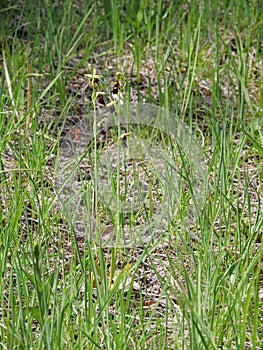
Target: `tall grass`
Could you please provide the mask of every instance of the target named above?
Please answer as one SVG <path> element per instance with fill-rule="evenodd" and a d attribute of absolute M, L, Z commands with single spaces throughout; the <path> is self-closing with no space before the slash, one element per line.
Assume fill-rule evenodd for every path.
<path fill-rule="evenodd" d="M 262 154 L 262 107 L 262 13 L 259 1 L 198 1 L 170 3 L 166 1 L 135 1 L 74 2 L 67 0 L 58 2 L 11 2 L 1 8 L 0 49 L 1 66 L 0 103 L 0 194 L 1 201 L 0 224 L 0 343 L 3 349 L 129 349 L 260 349 L 262 345 L 262 249 Z M 55 161 L 59 154 L 65 126 L 71 127 L 76 114 L 86 116 L 97 104 L 96 93 L 104 93 L 105 101 L 109 103 L 112 80 L 117 72 L 121 72 L 124 81 L 122 94 L 128 102 L 136 97 L 140 101 L 154 103 L 171 111 L 187 126 L 202 149 L 204 166 L 209 180 L 208 191 L 202 213 L 186 230 L 183 225 L 189 202 L 190 190 L 195 184 L 191 177 L 184 177 L 177 208 L 171 208 L 167 231 L 154 242 L 149 242 L 142 247 L 106 249 L 78 235 L 74 227 L 69 224 L 59 205 L 54 182 Z M 173 152 L 172 139 L 158 135 L 158 144 Z M 90 65 L 101 77 L 93 85 L 89 83 Z M 188 166 L 182 153 L 177 166 Z M 119 128 L 116 138 L 120 141 L 122 132 Z M 151 284 L 160 289 L 152 293 Z M 142 129 L 143 137 L 149 131 Z"/>

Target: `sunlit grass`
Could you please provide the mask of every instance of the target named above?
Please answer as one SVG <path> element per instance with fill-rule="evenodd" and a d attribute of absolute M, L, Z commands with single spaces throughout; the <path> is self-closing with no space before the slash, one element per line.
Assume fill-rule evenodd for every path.
<path fill-rule="evenodd" d="M 129 349 L 180 349 L 260 349 L 262 345 L 263 310 L 262 295 L 262 195 L 263 185 L 262 158 L 263 152 L 262 125 L 262 12 L 257 2 L 199 1 L 169 3 L 164 1 L 113 1 L 76 3 L 67 0 L 58 2 L 10 2 L 6 9 L 1 9 L 0 50 L 1 81 L 0 86 L 0 195 L 1 200 L 0 257 L 1 282 L 0 287 L 0 343 L 3 349 Z M 121 92 L 125 101 L 157 104 L 170 112 L 183 123 L 202 151 L 202 155 L 192 152 L 193 161 L 205 170 L 208 181 L 205 202 L 200 215 L 185 219 L 193 202 L 194 176 L 188 170 L 191 162 L 169 135 L 151 128 L 143 127 L 137 130 L 137 134 L 164 149 L 178 167 L 173 171 L 183 176 L 176 196 L 174 184 L 168 185 L 175 173 L 165 182 L 158 172 L 149 172 L 147 166 L 134 169 L 135 189 L 142 170 L 150 183 L 147 204 L 140 207 L 140 212 L 150 219 L 165 194 L 171 202 L 164 231 L 142 246 L 108 249 L 82 237 L 65 215 L 59 202 L 55 179 L 55 164 L 61 150 L 61 140 L 81 118 L 89 116 L 91 111 L 98 106 L 98 95 L 102 96 L 106 104 L 112 102 L 111 90 L 117 77 L 121 77 Z M 107 217 L 108 222 L 119 229 L 125 218 L 110 212 L 96 196 L 93 182 L 84 200 L 89 211 Z M 121 163 L 112 175 L 114 194 L 127 199 L 130 190 L 127 171 Z M 117 144 L 123 142 L 123 131 L 118 128 L 113 136 Z M 135 226 L 139 216 L 137 212 L 130 215 L 130 227 Z M 102 151 L 96 143 L 90 145 L 96 155 Z M 157 198 L 152 190 L 157 184 L 161 188 Z M 95 67 L 99 78 L 89 81 Z M 126 175 L 126 183 L 121 182 L 122 175 Z M 87 180 L 83 175 L 82 181 L 87 187 Z"/>

